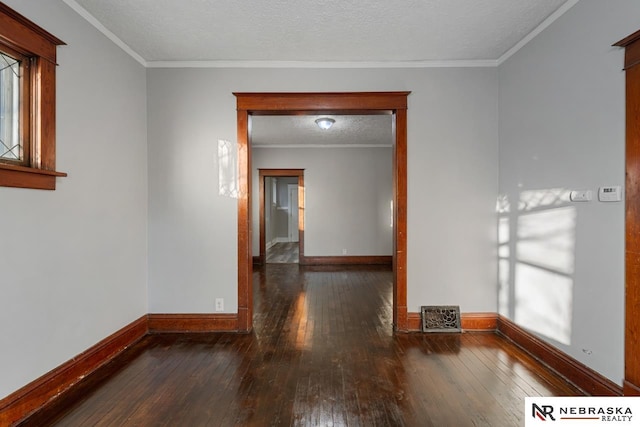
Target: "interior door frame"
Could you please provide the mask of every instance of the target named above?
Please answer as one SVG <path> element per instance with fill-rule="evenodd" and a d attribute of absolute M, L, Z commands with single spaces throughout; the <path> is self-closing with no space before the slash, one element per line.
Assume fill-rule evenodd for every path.
<path fill-rule="evenodd" d="M 253 295 L 252 270 L 253 262 L 252 251 L 251 188 L 252 172 L 250 139 L 251 135 L 250 119 L 252 115 L 316 115 L 320 114 L 351 115 L 364 115 L 391 114 L 393 118 L 394 149 L 393 154 L 393 221 L 394 225 L 393 242 L 393 321 L 395 331 L 408 331 L 407 300 L 407 100 L 410 91 L 393 92 L 287 93 L 234 93 L 237 105 L 238 171 L 239 188 L 238 203 L 238 296 L 237 329 L 242 332 L 251 332 L 253 325 Z"/>
<path fill-rule="evenodd" d="M 625 93 L 626 103 L 625 183 L 625 373 L 623 385 L 623 394 L 627 396 L 640 396 L 640 359 L 638 355 L 640 351 L 640 287 L 640 185 L 640 124 L 640 51 L 640 30 L 613 45 L 625 48 L 625 58 L 624 63 L 626 86 Z"/>
<path fill-rule="evenodd" d="M 260 253 L 256 259 L 257 263 L 264 265 L 266 262 L 266 232 L 265 209 L 265 203 L 266 199 L 265 194 L 265 179 L 268 177 L 297 177 L 298 193 L 298 216 L 299 242 L 299 262 L 303 262 L 304 256 L 304 169 L 259 169 L 259 195 L 260 199 L 259 204 L 259 249 Z"/>
<path fill-rule="evenodd" d="M 300 215 L 299 196 L 299 184 L 287 184 L 288 205 L 287 218 L 287 237 L 289 242 L 292 243 L 299 242 L 300 229 L 299 220 Z M 293 216 L 295 213 L 297 221 L 293 221 L 294 217 Z M 295 196 L 295 206 L 292 202 Z"/>

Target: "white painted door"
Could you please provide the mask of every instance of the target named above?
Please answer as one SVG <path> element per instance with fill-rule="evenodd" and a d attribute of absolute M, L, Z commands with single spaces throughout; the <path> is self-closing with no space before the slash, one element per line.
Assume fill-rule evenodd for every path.
<path fill-rule="evenodd" d="M 288 197 L 289 201 L 288 206 L 288 238 L 290 242 L 299 242 L 298 213 L 298 185 L 288 184 Z"/>

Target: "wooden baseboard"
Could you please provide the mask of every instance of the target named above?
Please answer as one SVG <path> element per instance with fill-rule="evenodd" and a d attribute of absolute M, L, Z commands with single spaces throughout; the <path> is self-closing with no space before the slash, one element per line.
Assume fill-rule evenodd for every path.
<path fill-rule="evenodd" d="M 596 396 L 619 396 L 623 395 L 623 388 L 560 350 L 550 345 L 503 316 L 498 316 L 498 333 L 509 339 L 543 363 L 580 388 L 588 394 Z"/>
<path fill-rule="evenodd" d="M 305 256 L 300 259 L 300 265 L 385 265 L 392 266 L 392 256 Z"/>
<path fill-rule="evenodd" d="M 484 331 L 494 331 L 497 329 L 498 319 L 498 315 L 495 313 L 461 313 L 461 328 L 465 331 L 473 331 L 477 332 Z M 408 314 L 408 327 L 409 331 L 422 331 L 422 322 L 421 313 L 412 312 Z"/>
<path fill-rule="evenodd" d="M 421 331 L 422 329 L 422 322 L 421 313 L 411 312 L 410 311 L 407 315 L 408 331 L 414 332 L 417 331 Z"/>
<path fill-rule="evenodd" d="M 84 378 L 113 359 L 123 351 L 146 335 L 148 331 L 147 314 L 99 342 L 87 350 L 11 394 L 0 401 L 0 425 L 12 425 L 24 419 L 37 410 L 50 403 L 61 396 Z"/>
<path fill-rule="evenodd" d="M 0 425 L 14 425 L 35 412 L 62 397 L 84 378 L 91 374 L 112 360 L 130 346 L 149 333 L 183 332 L 206 332 L 239 331 L 238 314 L 147 314 L 111 335 L 77 356 L 11 394 L 0 401 Z M 543 341 L 505 317 L 492 313 L 461 313 L 461 323 L 463 331 L 495 331 L 504 336 L 589 394 L 597 396 L 618 396 L 623 395 L 640 396 L 640 388 L 628 381 L 621 387 L 554 347 Z M 407 313 L 408 330 L 417 331 L 421 329 L 421 313 Z"/>
<path fill-rule="evenodd" d="M 217 314 L 148 314 L 149 322 L 148 327 L 150 333 L 201 332 L 217 332 L 238 331 L 238 316 L 234 313 L 221 313 Z"/>
<path fill-rule="evenodd" d="M 640 396 L 640 387 L 626 380 L 625 379 L 623 386 L 623 392 L 624 396 Z"/>
<path fill-rule="evenodd" d="M 463 330 L 476 331 L 478 332 L 483 331 L 496 331 L 498 326 L 498 315 L 495 313 L 487 313 L 482 312 L 478 313 L 461 313 L 461 326 Z"/>

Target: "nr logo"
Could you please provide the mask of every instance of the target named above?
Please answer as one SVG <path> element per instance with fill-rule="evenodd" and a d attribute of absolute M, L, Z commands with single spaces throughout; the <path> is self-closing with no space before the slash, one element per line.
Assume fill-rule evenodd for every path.
<path fill-rule="evenodd" d="M 545 405 L 539 406 L 533 402 L 532 407 L 532 415 L 534 418 L 538 418 L 543 421 L 547 421 L 549 418 L 551 421 L 555 421 L 553 414 L 554 408 L 550 405 Z"/>

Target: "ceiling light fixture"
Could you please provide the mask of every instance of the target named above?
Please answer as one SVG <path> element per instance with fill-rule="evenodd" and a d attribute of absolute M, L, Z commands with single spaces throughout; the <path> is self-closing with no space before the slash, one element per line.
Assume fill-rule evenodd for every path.
<path fill-rule="evenodd" d="M 335 120 L 331 118 L 326 117 L 322 117 L 315 120 L 315 122 L 321 130 L 326 130 L 330 129 L 335 122 Z"/>

